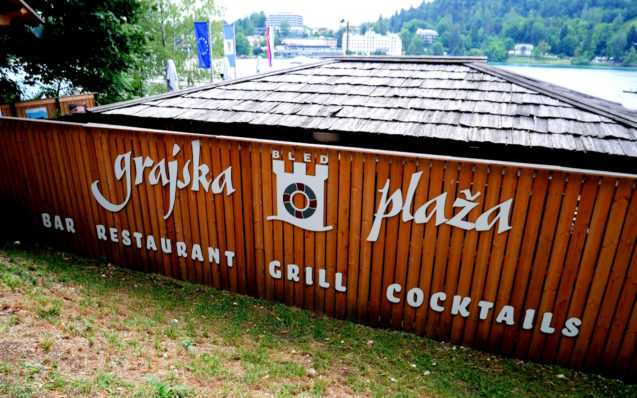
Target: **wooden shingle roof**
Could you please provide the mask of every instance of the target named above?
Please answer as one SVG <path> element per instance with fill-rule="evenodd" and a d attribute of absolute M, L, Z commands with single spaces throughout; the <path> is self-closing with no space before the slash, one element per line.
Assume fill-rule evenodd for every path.
<path fill-rule="evenodd" d="M 341 57 L 290 69 L 225 82 L 93 109 L 93 113 L 152 119 L 187 120 L 210 123 L 238 123 L 262 126 L 277 126 L 315 131 L 363 133 L 387 136 L 423 137 L 464 142 L 488 143 L 611 155 L 637 158 L 637 113 L 614 103 L 486 65 L 481 58 L 443 57 Z"/>

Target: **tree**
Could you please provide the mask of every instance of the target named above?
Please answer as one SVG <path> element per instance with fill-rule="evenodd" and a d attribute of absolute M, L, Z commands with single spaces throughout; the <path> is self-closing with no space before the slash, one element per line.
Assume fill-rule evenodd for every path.
<path fill-rule="evenodd" d="M 408 55 L 420 55 L 424 54 L 425 49 L 424 48 L 424 42 L 420 35 L 416 34 L 412 38 L 411 42 L 408 47 L 407 52 Z"/>
<path fill-rule="evenodd" d="M 145 0 L 148 5 L 149 11 L 144 20 L 143 27 L 149 38 L 148 49 L 149 56 L 144 58 L 140 71 L 145 82 L 144 89 L 139 95 L 151 94 L 165 92 L 166 88 L 165 84 L 154 84 L 149 82 L 164 77 L 167 59 L 172 59 L 175 63 L 178 76 L 187 86 L 191 86 L 200 81 L 210 81 L 210 70 L 198 68 L 196 40 L 194 34 L 194 21 L 208 21 L 219 15 L 214 0 Z M 223 41 L 221 35 L 221 22 L 212 22 L 212 42 L 213 58 L 220 58 L 223 53 Z"/>
<path fill-rule="evenodd" d="M 286 20 L 285 20 L 281 22 L 279 26 L 278 33 L 282 38 L 285 38 L 289 36 L 290 32 L 290 23 Z"/>
<path fill-rule="evenodd" d="M 544 41 L 540 41 L 537 46 L 535 46 L 533 50 L 534 56 L 534 57 L 538 59 L 542 57 L 547 54 L 550 50 L 551 48 L 548 44 L 548 43 Z"/>
<path fill-rule="evenodd" d="M 607 54 L 613 58 L 615 62 L 621 62 L 625 54 L 627 45 L 627 34 L 621 31 L 613 35 L 607 43 Z"/>
<path fill-rule="evenodd" d="M 435 41 L 432 46 L 432 49 L 433 55 L 439 56 L 444 54 L 444 48 L 442 44 L 438 41 Z"/>
<path fill-rule="evenodd" d="M 238 32 L 236 35 L 236 50 L 238 55 L 249 55 L 250 51 L 250 43 L 246 36 L 243 32 Z"/>
<path fill-rule="evenodd" d="M 507 52 L 505 43 L 501 39 L 495 38 L 489 40 L 487 45 L 486 52 L 489 61 L 494 62 L 502 62 L 506 61 L 507 57 Z"/>
<path fill-rule="evenodd" d="M 145 52 L 146 38 L 139 24 L 142 15 L 146 9 L 145 4 L 135 0 L 111 0 L 99 1 L 77 0 L 73 1 L 57 0 L 32 0 L 28 3 L 41 14 L 45 21 L 38 38 L 31 29 L 23 26 L 12 26 L 10 32 L 4 36 L 0 45 L 4 49 L 0 55 L 2 59 L 0 66 L 6 66 L 15 71 L 22 68 L 29 77 L 27 83 L 41 82 L 45 84 L 53 84 L 59 92 L 63 84 L 70 84 L 74 91 L 96 92 L 99 103 L 105 103 L 130 98 L 134 91 L 134 74 Z M 7 88 L 6 82 L 0 85 Z"/>

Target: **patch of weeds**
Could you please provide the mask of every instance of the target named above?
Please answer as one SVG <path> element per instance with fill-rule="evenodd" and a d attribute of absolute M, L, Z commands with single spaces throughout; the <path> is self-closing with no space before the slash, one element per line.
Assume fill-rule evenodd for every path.
<path fill-rule="evenodd" d="M 40 372 L 43 366 L 38 364 L 34 365 L 26 361 L 23 365 L 23 370 L 25 370 L 28 375 L 32 375 L 36 374 Z"/>
<path fill-rule="evenodd" d="M 306 375 L 306 372 L 305 368 L 293 362 L 285 362 L 281 363 L 274 363 L 270 365 L 270 370 L 269 374 L 278 376 L 287 377 L 302 377 Z"/>
<path fill-rule="evenodd" d="M 111 345 L 115 347 L 120 348 L 122 347 L 122 340 L 118 333 L 107 330 L 100 330 L 103 335 Z"/>
<path fill-rule="evenodd" d="M 193 371 L 197 376 L 207 378 L 213 378 L 217 377 L 221 374 L 222 368 L 222 364 L 219 358 L 208 353 L 202 353 L 198 358 L 194 360 L 191 364 Z"/>
<path fill-rule="evenodd" d="M 11 365 L 8 363 L 4 363 L 4 362 L 0 364 L 0 373 L 10 373 L 11 369 Z"/>
<path fill-rule="evenodd" d="M 194 348 L 193 347 L 194 343 L 192 339 L 186 339 L 181 342 L 181 344 L 186 350 L 190 352 L 194 352 Z"/>
<path fill-rule="evenodd" d="M 173 340 L 174 340 L 178 337 L 179 333 L 179 330 L 175 327 L 171 325 L 171 326 L 166 327 L 164 330 L 164 335 L 169 338 Z"/>
<path fill-rule="evenodd" d="M 280 397 L 293 397 L 298 395 L 302 393 L 303 391 L 301 387 L 295 384 L 291 383 L 284 383 L 280 388 L 277 395 Z"/>
<path fill-rule="evenodd" d="M 323 380 L 315 380 L 313 390 L 311 391 L 311 395 L 315 397 L 321 397 L 325 395 L 325 391 L 327 386 L 327 382 Z"/>
<path fill-rule="evenodd" d="M 42 349 L 46 352 L 48 353 L 55 342 L 55 338 L 54 337 L 47 334 L 44 338 L 39 344 Z"/>
<path fill-rule="evenodd" d="M 21 280 L 11 275 L 7 275 L 5 274 L 3 275 L 2 276 L 2 280 L 4 284 L 8 286 L 11 290 L 13 293 L 21 284 Z"/>
<path fill-rule="evenodd" d="M 151 375 L 146 375 L 146 381 L 154 387 L 154 391 L 153 398 L 181 398 L 186 397 L 192 394 L 192 390 L 185 386 L 172 386 L 167 383 L 168 382 L 155 380 Z"/>
<path fill-rule="evenodd" d="M 10 315 L 8 322 L 8 326 L 15 326 L 19 324 L 20 323 L 20 319 L 18 316 L 14 315 L 12 315 L 11 317 Z"/>
<path fill-rule="evenodd" d="M 111 373 L 103 372 L 96 372 L 96 381 L 97 386 L 101 388 L 109 391 L 116 386 L 117 382 L 117 378 L 115 374 Z"/>
<path fill-rule="evenodd" d="M 64 379 L 60 373 L 54 370 L 49 372 L 48 379 L 49 382 L 46 384 L 46 388 L 50 390 L 55 390 L 64 388 L 70 384 L 69 380 Z"/>
<path fill-rule="evenodd" d="M 59 316 L 61 312 L 61 305 L 57 303 L 54 304 L 35 308 L 35 312 L 39 318 L 52 322 L 55 318 Z"/>

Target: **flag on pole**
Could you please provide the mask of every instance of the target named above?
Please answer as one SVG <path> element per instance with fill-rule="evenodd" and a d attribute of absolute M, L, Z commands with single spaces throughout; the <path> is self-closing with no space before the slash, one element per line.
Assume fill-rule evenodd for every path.
<path fill-rule="evenodd" d="M 199 68 L 209 69 L 211 66 L 211 59 L 209 49 L 208 26 L 208 22 L 194 22 L 196 41 L 199 60 Z"/>
<path fill-rule="evenodd" d="M 236 77 L 236 66 L 235 59 L 236 55 L 235 38 L 235 33 L 234 24 L 223 24 L 222 30 L 223 34 L 224 46 L 224 56 L 227 61 L 229 66 L 232 71 L 233 76 Z M 231 77 L 230 76 L 226 76 L 226 79 Z"/>
<path fill-rule="evenodd" d="M 268 26 L 265 31 L 266 39 L 266 49 L 269 67 L 272 67 L 273 52 L 272 39 L 273 37 L 272 32 L 270 27 Z"/>

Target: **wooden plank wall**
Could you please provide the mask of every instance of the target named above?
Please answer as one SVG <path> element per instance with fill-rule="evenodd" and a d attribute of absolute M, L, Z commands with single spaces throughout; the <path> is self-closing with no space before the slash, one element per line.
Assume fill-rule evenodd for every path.
<path fill-rule="evenodd" d="M 35 100 L 31 101 L 19 102 L 14 104 L 16 112 L 16 117 L 26 118 L 26 110 L 40 108 L 46 108 L 47 112 L 48 118 L 55 118 L 57 111 L 57 104 L 55 98 L 46 98 L 48 99 Z"/>
<path fill-rule="evenodd" d="M 90 93 L 91 94 L 83 94 L 63 97 L 59 97 L 59 102 L 60 110 L 62 115 L 66 115 L 70 113 L 69 105 L 74 104 L 84 104 L 87 106 L 84 108 L 90 108 L 95 107 L 95 101 L 94 94 Z"/>
<path fill-rule="evenodd" d="M 157 133 L 4 118 L 0 123 L 0 195 L 5 214 L 15 217 L 13 225 L 28 226 L 30 235 L 61 248 L 98 258 L 104 255 L 116 264 L 284 303 L 372 325 L 387 326 L 511 356 L 615 374 L 634 380 L 637 348 L 637 254 L 637 192 L 634 179 L 512 166 L 342 150 L 233 140 L 172 133 Z M 411 177 L 415 172 L 422 172 L 410 211 L 446 191 L 445 217 L 449 218 L 460 210 L 452 205 L 465 189 L 482 192 L 467 220 L 474 222 L 485 210 L 512 197 L 511 229 L 505 232 L 466 230 L 445 224 L 403 222 L 400 213 L 383 221 L 377 241 L 367 241 L 382 195 L 380 191 L 389 177 L 388 197 L 400 188 L 405 201 Z M 173 214 L 163 219 L 171 197 L 168 186 L 148 184 L 151 169 L 146 169 L 140 184 L 133 185 L 128 205 L 117 213 L 99 206 L 90 190 L 95 180 L 104 196 L 118 204 L 126 198 L 126 176 L 115 180 L 114 162 L 117 156 L 132 150 L 132 157 L 150 157 L 154 162 L 178 160 L 180 180 L 184 164 L 192 158 L 191 142 L 201 140 L 201 163 L 209 166 L 214 177 L 231 166 L 233 194 L 177 188 Z M 284 159 L 310 157 L 306 174 L 314 175 L 321 154 L 328 158 L 324 222 L 331 230 L 317 233 L 266 217 L 276 214 L 278 198 L 271 151 L 278 150 Z M 75 234 L 55 229 L 54 215 L 73 218 Z M 407 303 L 406 293 L 417 286 L 423 294 L 423 304 L 415 308 Z M 577 336 L 569 337 L 560 332 L 571 317 L 581 320 Z M 442 312 L 432 311 L 429 298 L 440 291 L 446 293 Z M 297 264 L 301 270 L 299 283 L 286 278 L 286 264 Z M 387 287 L 399 283 L 398 304 L 387 300 Z M 282 278 L 274 279 L 269 272 L 271 262 L 280 261 Z M 505 306 L 512 307 L 514 324 L 498 317 Z M 219 248 L 220 264 L 209 261 L 208 247 Z M 548 333 L 540 327 L 545 313 L 552 313 Z M 472 301 L 462 310 L 452 305 L 456 294 L 459 305 L 466 296 Z M 161 250 L 160 237 L 171 240 L 171 253 Z M 108 240 L 98 239 L 96 224 L 105 226 Z M 176 242 L 185 242 L 188 258 L 178 255 Z M 204 261 L 197 260 L 192 244 L 201 244 Z M 480 300 L 495 306 L 481 316 Z M 45 227 L 41 213 L 49 213 L 53 227 Z M 345 291 L 336 291 L 336 274 L 340 274 Z M 152 235 L 158 249 L 148 248 L 147 236 Z M 329 288 L 320 287 L 319 280 L 324 271 Z M 309 267 L 312 284 L 305 283 L 305 267 Z M 226 250 L 234 254 L 232 267 L 228 266 Z M 292 161 L 285 161 L 285 172 L 292 172 Z M 141 233 L 141 249 L 133 232 Z M 174 145 L 182 150 L 173 158 Z M 524 320 L 529 310 L 535 310 L 530 319 Z M 126 243 L 123 230 L 131 231 Z"/>
<path fill-rule="evenodd" d="M 10 104 L 0 104 L 0 111 L 4 116 L 9 117 L 15 116 L 14 113 L 13 106 Z"/>

